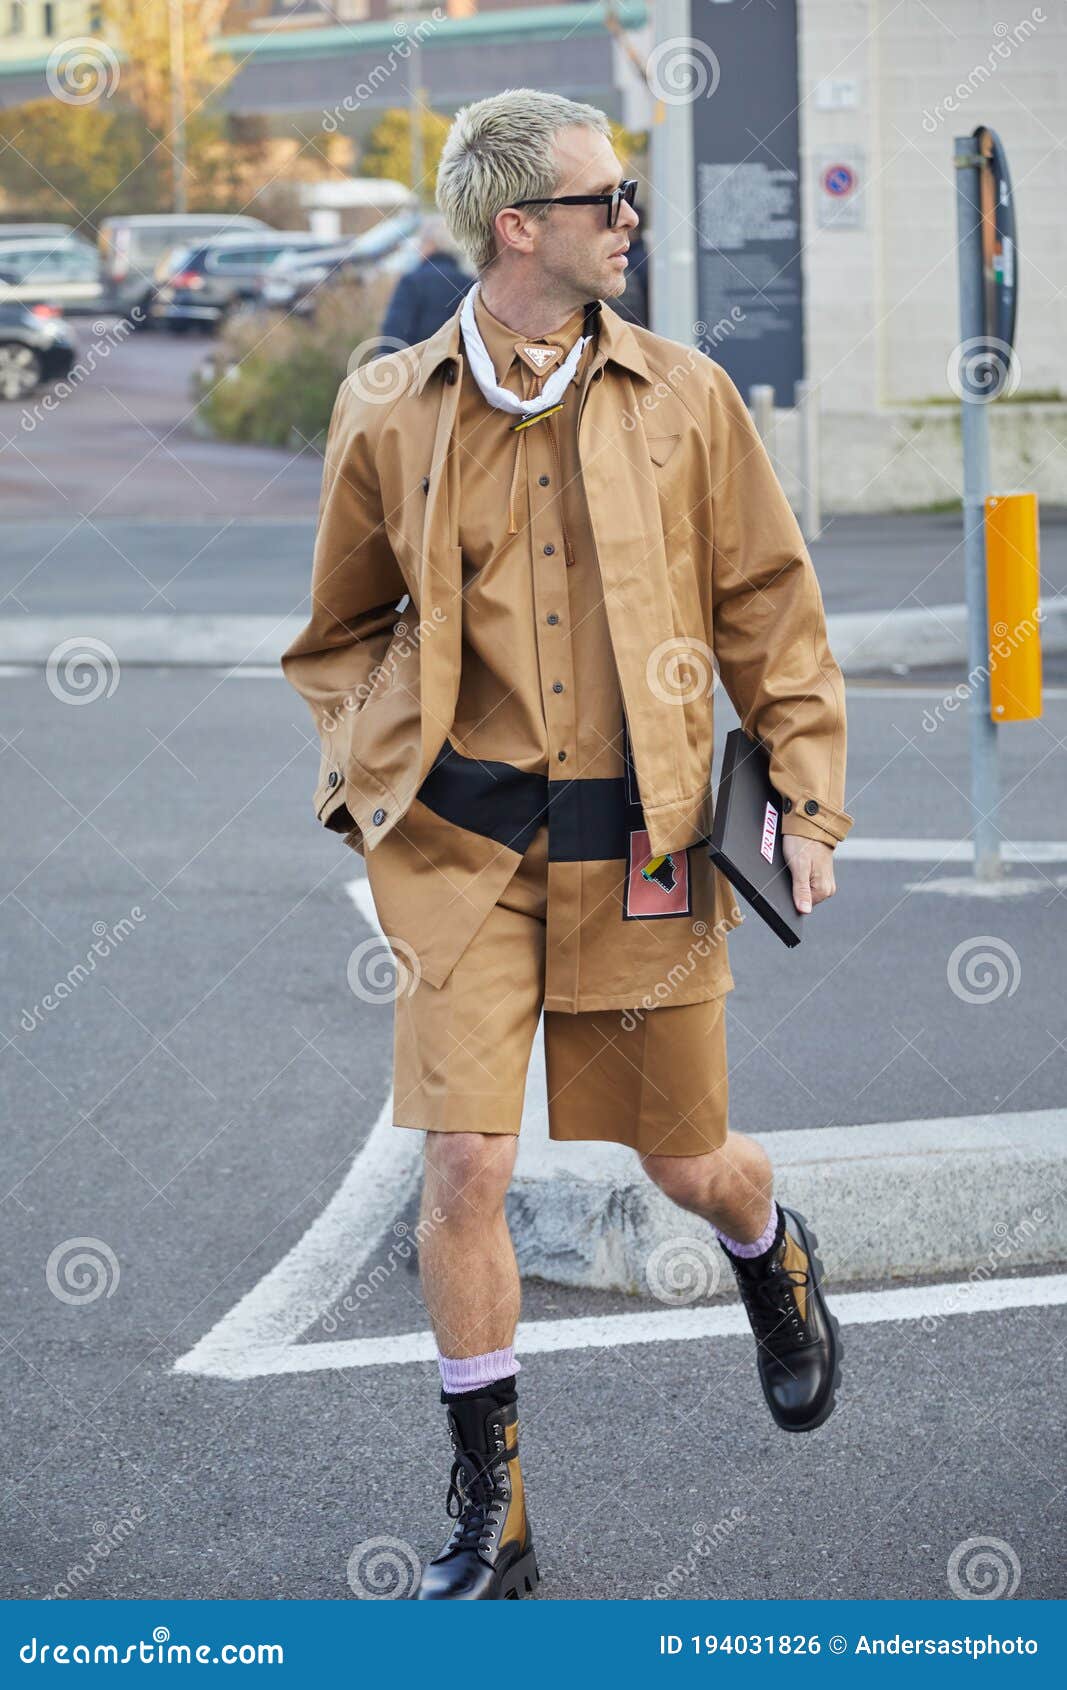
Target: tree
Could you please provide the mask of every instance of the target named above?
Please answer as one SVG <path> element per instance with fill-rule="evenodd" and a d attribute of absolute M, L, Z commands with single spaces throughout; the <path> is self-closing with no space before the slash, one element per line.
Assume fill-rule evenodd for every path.
<path fill-rule="evenodd" d="M 412 127 L 408 108 L 388 108 L 368 135 L 360 161 L 360 172 L 365 176 L 388 179 L 410 184 L 412 176 Z M 423 182 L 412 185 L 421 200 L 432 199 L 432 186 L 435 180 L 442 150 L 450 125 L 450 119 L 420 107 L 421 122 Z"/>

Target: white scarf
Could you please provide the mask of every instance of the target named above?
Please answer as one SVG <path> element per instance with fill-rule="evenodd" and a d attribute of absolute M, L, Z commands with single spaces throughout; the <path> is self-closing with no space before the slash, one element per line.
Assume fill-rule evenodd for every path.
<path fill-rule="evenodd" d="M 463 298 L 460 315 L 460 324 L 473 376 L 487 402 L 497 408 L 528 418 L 560 402 L 563 394 L 574 378 L 584 350 L 592 336 L 579 336 L 565 360 L 547 379 L 541 393 L 529 399 L 523 399 L 497 383 L 495 368 L 477 324 L 474 308 L 474 294 L 482 285 L 476 281 Z"/>

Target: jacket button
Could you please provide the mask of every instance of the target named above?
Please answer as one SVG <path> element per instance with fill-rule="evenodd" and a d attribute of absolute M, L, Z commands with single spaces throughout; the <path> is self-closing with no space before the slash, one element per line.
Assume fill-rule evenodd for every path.
<path fill-rule="evenodd" d="M 816 814 L 819 808 L 818 802 L 813 799 L 808 799 L 804 805 L 805 814 L 812 815 Z"/>
<path fill-rule="evenodd" d="M 541 486 L 548 486 L 550 483 L 550 477 L 546 474 L 541 474 L 538 479 Z"/>
<path fill-rule="evenodd" d="M 546 621 L 551 625 L 556 625 L 559 621 L 559 617 L 557 613 L 552 612 L 547 614 Z"/>
<path fill-rule="evenodd" d="M 557 681 L 553 683 L 553 691 L 556 693 L 561 693 L 564 689 L 563 683 L 557 680 Z"/>
<path fill-rule="evenodd" d="M 454 363 L 449 363 L 446 368 L 445 379 L 449 385 L 454 384 L 456 377 L 456 369 Z"/>
<path fill-rule="evenodd" d="M 603 369 L 599 367 L 595 372 L 592 379 L 595 380 L 600 380 L 603 375 Z"/>
<path fill-rule="evenodd" d="M 561 762 L 566 760 L 568 755 L 566 750 L 560 749 L 557 754 L 558 758 Z"/>
<path fill-rule="evenodd" d="M 386 813 L 383 808 L 378 808 L 373 812 L 372 820 L 375 825 L 381 825 L 385 819 Z"/>
<path fill-rule="evenodd" d="M 428 493 L 430 482 L 429 476 L 424 476 L 421 483 L 422 489 L 424 493 Z"/>
<path fill-rule="evenodd" d="M 783 813 L 789 813 L 792 809 L 793 806 L 791 798 L 784 796 L 782 802 Z"/>
<path fill-rule="evenodd" d="M 340 778 L 338 771 L 331 771 L 329 774 L 327 785 L 332 788 L 337 785 Z"/>
<path fill-rule="evenodd" d="M 554 555 L 555 549 L 554 544 L 550 543 L 544 544 L 543 551 L 544 555 L 549 556 Z"/>

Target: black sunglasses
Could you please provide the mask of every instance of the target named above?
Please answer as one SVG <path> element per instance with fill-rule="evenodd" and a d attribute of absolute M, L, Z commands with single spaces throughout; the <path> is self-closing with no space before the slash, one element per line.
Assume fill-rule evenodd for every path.
<path fill-rule="evenodd" d="M 639 182 L 637 178 L 624 181 L 613 191 L 595 195 L 572 195 L 549 199 L 526 199 L 514 202 L 514 209 L 529 205 L 591 205 L 602 204 L 608 207 L 607 227 L 614 227 L 617 223 L 620 207 L 624 200 L 628 206 L 633 207 Z"/>

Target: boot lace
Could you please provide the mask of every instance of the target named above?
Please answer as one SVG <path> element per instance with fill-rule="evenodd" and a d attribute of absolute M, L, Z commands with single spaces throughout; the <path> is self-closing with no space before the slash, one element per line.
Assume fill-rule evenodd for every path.
<path fill-rule="evenodd" d="M 811 1272 L 798 1269 L 788 1269 L 778 1265 L 758 1277 L 738 1276 L 739 1289 L 758 1343 L 772 1353 L 790 1351 L 815 1341 L 802 1318 L 796 1296 L 797 1290 L 811 1287 Z"/>
<path fill-rule="evenodd" d="M 452 1547 L 456 1549 L 481 1549 L 492 1536 L 498 1517 L 504 1510 L 507 1499 L 497 1488 L 496 1477 L 492 1471 L 498 1464 L 516 1458 L 517 1450 L 496 1449 L 483 1464 L 479 1465 L 481 1452 L 466 1451 L 456 1448 L 445 1507 L 448 1515 L 460 1522 Z"/>

